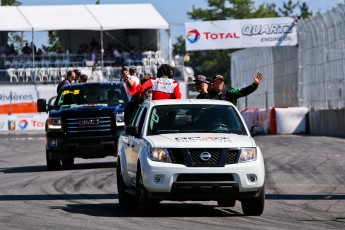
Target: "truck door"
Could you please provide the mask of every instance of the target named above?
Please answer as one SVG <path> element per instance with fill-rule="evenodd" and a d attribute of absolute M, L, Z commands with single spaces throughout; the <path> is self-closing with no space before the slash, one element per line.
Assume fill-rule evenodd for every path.
<path fill-rule="evenodd" d="M 127 159 L 127 169 L 131 178 L 131 181 L 134 182 L 136 174 L 138 157 L 142 135 L 142 131 L 147 111 L 147 107 L 142 107 L 138 112 L 137 114 L 139 115 L 135 121 L 134 125 L 138 127 L 138 135 L 136 136 L 129 136 L 128 143 L 128 151 L 126 155 Z"/>

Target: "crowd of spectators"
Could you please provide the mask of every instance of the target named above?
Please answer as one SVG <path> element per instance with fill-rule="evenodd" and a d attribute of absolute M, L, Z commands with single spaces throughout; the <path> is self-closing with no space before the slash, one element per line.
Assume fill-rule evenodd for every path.
<path fill-rule="evenodd" d="M 0 44 L 0 56 L 2 57 L 2 61 L 0 64 L 0 68 L 4 69 L 11 68 L 20 68 L 31 67 L 33 63 L 32 52 L 34 52 L 34 66 L 43 67 L 79 67 L 86 66 L 90 60 L 94 65 L 112 66 L 115 67 L 137 65 L 148 65 L 142 61 L 148 57 L 147 53 L 155 53 L 143 45 L 142 44 L 139 50 L 135 51 L 135 47 L 127 41 L 120 45 L 109 42 L 104 49 L 103 57 L 102 58 L 101 47 L 98 41 L 93 37 L 89 43 L 87 42 L 81 43 L 75 51 L 71 50 L 66 51 L 58 50 L 55 52 L 44 52 L 42 48 L 37 48 L 33 42 L 26 42 L 22 49 L 15 49 L 14 44 L 8 44 L 6 43 Z"/>

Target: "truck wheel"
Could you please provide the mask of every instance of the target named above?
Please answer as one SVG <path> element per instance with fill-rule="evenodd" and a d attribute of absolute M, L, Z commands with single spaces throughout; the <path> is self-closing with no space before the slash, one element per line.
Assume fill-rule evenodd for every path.
<path fill-rule="evenodd" d="M 223 207 L 234 207 L 236 203 L 236 200 L 232 199 L 223 199 L 221 200 L 217 200 L 217 202 L 218 206 Z"/>
<path fill-rule="evenodd" d="M 249 216 L 259 216 L 263 213 L 265 201 L 265 192 L 264 185 L 261 189 L 260 194 L 259 196 L 254 198 L 244 199 L 241 201 L 242 209 L 244 215 Z"/>
<path fill-rule="evenodd" d="M 133 204 L 133 197 L 132 197 L 124 191 L 128 188 L 127 187 L 123 179 L 123 173 L 122 175 L 121 165 L 119 157 L 117 159 L 117 168 L 116 172 L 118 197 L 119 203 L 120 206 L 124 206 L 128 205 Z"/>
<path fill-rule="evenodd" d="M 149 198 L 147 195 L 147 191 L 145 187 L 144 188 L 143 179 L 142 177 L 140 165 L 138 164 L 137 174 L 136 176 L 137 202 L 138 209 L 143 212 L 149 210 L 151 210 L 157 207 L 159 203 L 159 201 L 155 199 Z"/>
<path fill-rule="evenodd" d="M 74 158 L 70 158 L 68 159 L 62 159 L 61 162 L 62 162 L 62 166 L 66 168 L 71 168 L 74 164 Z"/>
<path fill-rule="evenodd" d="M 61 167 L 60 160 L 52 159 L 49 158 L 49 152 L 50 151 L 46 150 L 46 159 L 47 169 L 50 171 L 59 170 Z"/>

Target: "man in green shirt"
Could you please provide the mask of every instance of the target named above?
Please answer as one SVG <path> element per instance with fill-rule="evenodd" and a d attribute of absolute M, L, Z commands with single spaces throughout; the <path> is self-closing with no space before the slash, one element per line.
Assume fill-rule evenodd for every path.
<path fill-rule="evenodd" d="M 258 87 L 263 78 L 262 73 L 258 72 L 253 76 L 254 80 L 254 82 L 250 85 L 246 87 L 242 88 L 237 88 L 225 89 L 224 86 L 224 77 L 221 75 L 215 75 L 213 78 L 212 88 L 211 90 L 205 82 L 199 82 L 198 79 L 203 79 L 198 75 L 196 78 L 195 83 L 199 89 L 199 95 L 196 97 L 199 99 L 211 99 L 224 100 L 228 101 L 232 103 L 236 106 L 237 104 L 237 99 L 248 95 L 255 91 Z"/>

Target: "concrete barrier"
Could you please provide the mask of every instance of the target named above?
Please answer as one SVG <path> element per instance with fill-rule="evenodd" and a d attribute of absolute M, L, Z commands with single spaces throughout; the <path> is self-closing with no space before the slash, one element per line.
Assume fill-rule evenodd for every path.
<path fill-rule="evenodd" d="M 293 107 L 279 108 L 273 107 L 267 110 L 265 109 L 249 109 L 241 111 L 242 116 L 243 116 L 246 123 L 249 128 L 253 125 L 259 125 L 263 127 L 266 134 L 290 134 L 307 133 L 307 120 L 308 108 L 300 107 Z"/>
<path fill-rule="evenodd" d="M 345 137 L 345 108 L 338 110 L 323 110 L 313 111 L 313 110 L 309 112 L 309 126 L 310 134 L 314 135 L 335 136 Z"/>

